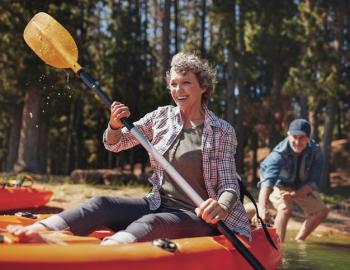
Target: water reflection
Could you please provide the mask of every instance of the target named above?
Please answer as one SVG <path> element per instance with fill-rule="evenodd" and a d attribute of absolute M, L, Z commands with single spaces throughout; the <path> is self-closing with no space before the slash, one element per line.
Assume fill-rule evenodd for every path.
<path fill-rule="evenodd" d="M 297 242 L 293 240 L 296 233 L 292 231 L 287 233 L 286 241 L 283 245 L 285 254 L 281 266 L 277 269 L 282 270 L 305 270 L 309 269 L 326 270 L 332 269 L 343 270 L 350 270 L 350 261 L 349 257 L 350 251 L 350 237 L 334 234 L 317 234 L 310 237 L 304 242 Z"/>

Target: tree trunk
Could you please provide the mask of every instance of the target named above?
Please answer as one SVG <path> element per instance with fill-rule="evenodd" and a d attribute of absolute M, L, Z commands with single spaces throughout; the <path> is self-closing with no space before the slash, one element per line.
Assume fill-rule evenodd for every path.
<path fill-rule="evenodd" d="M 6 165 L 5 170 L 8 171 L 12 171 L 17 160 L 18 156 L 18 150 L 20 137 L 20 133 L 22 117 L 22 107 L 23 106 L 19 105 L 18 106 L 14 106 L 13 117 L 12 116 L 13 121 L 11 126 L 9 138 L 8 143 L 8 154 L 6 160 Z"/>
<path fill-rule="evenodd" d="M 243 142 L 241 141 L 243 133 L 242 129 L 242 123 L 239 123 L 239 121 L 235 121 L 236 115 L 235 111 L 237 107 L 237 99 L 235 93 L 238 77 L 240 73 L 237 70 L 236 65 L 238 65 L 240 70 L 242 68 L 241 64 L 238 60 L 239 58 L 237 46 L 236 17 L 236 5 L 234 0 L 233 2 L 224 4 L 226 3 L 217 4 L 220 9 L 220 12 L 222 12 L 222 16 L 225 16 L 223 20 L 226 20 L 230 22 L 229 24 L 223 24 L 222 32 L 225 39 L 229 41 L 227 45 L 227 67 L 225 99 L 226 103 L 225 110 L 225 118 L 233 127 L 234 125 L 237 135 L 238 145 L 235 159 L 236 163 L 237 172 L 241 174 L 244 170 L 244 165 L 242 153 Z M 227 12 L 228 8 L 231 12 Z M 242 48 L 240 45 L 239 47 L 241 50 Z"/>
<path fill-rule="evenodd" d="M 335 100 L 331 99 L 330 99 L 327 104 L 325 118 L 324 130 L 324 134 L 322 142 L 324 155 L 324 164 L 322 176 L 321 175 L 320 187 L 322 191 L 327 191 L 329 187 L 329 177 L 330 169 L 331 149 L 331 145 L 335 120 L 336 104 Z"/>
<path fill-rule="evenodd" d="M 162 11 L 162 27 L 161 48 L 161 75 L 160 73 L 163 82 L 163 86 L 165 86 L 165 82 L 164 77 L 165 79 L 165 74 L 169 66 L 170 54 L 169 48 L 170 30 L 170 13 L 171 1 L 169 0 L 165 0 L 164 3 L 164 7 Z"/>
<path fill-rule="evenodd" d="M 24 171 L 37 173 L 41 173 L 40 169 L 39 154 L 39 147 L 42 147 L 39 138 L 39 131 L 38 127 L 39 123 L 39 101 L 40 99 L 38 91 L 34 87 L 29 87 L 26 92 L 24 100 L 24 105 L 22 115 L 22 123 L 21 127 L 19 144 L 17 161 L 14 167 L 14 172 L 20 172 Z"/>
<path fill-rule="evenodd" d="M 258 171 L 258 140 L 259 138 L 257 133 L 255 132 L 253 132 L 251 140 L 251 144 L 253 154 L 252 157 L 252 182 L 255 188 L 258 182 L 257 169 Z"/>
<path fill-rule="evenodd" d="M 324 158 L 324 166 L 323 173 L 321 178 L 320 187 L 322 191 L 327 191 L 330 186 L 329 177 L 330 171 L 331 149 L 331 144 L 333 136 L 333 131 L 335 124 L 336 119 L 335 118 L 338 108 L 337 97 L 332 97 L 332 96 L 328 98 L 326 110 L 324 130 L 323 144 Z M 341 80 L 342 64 L 345 55 L 342 49 L 343 43 L 344 29 L 343 27 L 345 19 L 345 14 L 346 8 L 341 3 L 335 7 L 335 18 L 333 27 L 334 39 L 333 46 L 337 56 L 337 62 L 331 67 L 336 76 L 336 81 L 338 84 Z"/>
<path fill-rule="evenodd" d="M 289 101 L 286 102 L 285 97 L 281 94 L 282 82 L 281 74 L 280 69 L 280 63 L 274 61 L 272 64 L 272 86 L 270 102 L 271 110 L 271 132 L 269 136 L 269 148 L 272 149 L 282 140 L 285 135 L 282 132 L 282 123 L 288 110 Z"/>
<path fill-rule="evenodd" d="M 38 157 L 40 172 L 46 174 L 47 172 L 47 163 L 48 143 L 48 129 L 49 113 L 44 111 L 40 111 L 39 117 L 40 123 L 38 126 L 39 130 L 39 138 L 40 146 L 38 149 Z"/>
<path fill-rule="evenodd" d="M 73 142 L 74 164 L 74 169 L 78 168 L 83 170 L 86 166 L 86 161 L 84 157 L 85 156 L 84 152 L 83 133 L 84 133 L 83 128 L 83 104 L 82 99 L 78 98 L 75 103 L 74 122 Z"/>
<path fill-rule="evenodd" d="M 308 103 L 307 96 L 303 95 L 301 95 L 300 98 L 300 118 L 307 119 L 308 119 Z"/>
<path fill-rule="evenodd" d="M 233 127 L 235 120 L 235 114 L 236 102 L 235 91 L 237 80 L 237 69 L 235 64 L 238 62 L 237 48 L 236 27 L 236 16 L 235 18 L 236 11 L 235 0 L 231 3 L 214 3 L 220 11 L 220 14 L 223 18 L 223 20 L 229 21 L 229 24 L 222 24 L 221 35 L 221 39 L 227 40 L 227 62 L 226 83 L 226 90 L 224 93 L 224 98 L 226 102 L 225 107 L 225 120 L 229 122 Z M 231 12 L 227 12 L 227 8 L 233 11 Z"/>
<path fill-rule="evenodd" d="M 206 31 L 206 0 L 202 0 L 201 3 L 201 12 L 202 10 L 201 19 L 201 43 L 200 47 L 201 49 L 201 53 L 202 57 L 205 57 L 206 55 L 205 43 L 206 39 L 205 33 Z"/>
<path fill-rule="evenodd" d="M 236 80 L 235 75 L 236 74 L 235 69 L 234 57 L 233 53 L 230 49 L 228 52 L 228 65 L 227 80 L 227 84 L 226 97 L 225 99 L 227 103 L 226 106 L 226 120 L 232 125 L 234 125 L 235 116 L 235 112 L 236 102 L 234 93 L 235 89 L 235 84 Z"/>
<path fill-rule="evenodd" d="M 336 116 L 337 122 L 336 120 L 337 126 L 337 134 L 336 139 L 341 139 L 343 138 L 342 125 L 342 104 L 340 101 L 339 103 Z"/>
<path fill-rule="evenodd" d="M 71 175 L 70 174 L 74 168 L 74 163 L 73 146 L 73 142 L 74 122 L 74 109 L 75 103 L 73 102 L 70 107 L 69 115 L 68 120 L 69 118 L 67 134 L 66 140 L 67 139 L 66 143 L 65 160 L 65 172 L 63 172 L 67 175 Z"/>
<path fill-rule="evenodd" d="M 178 0 L 174 0 L 174 41 L 175 53 L 177 53 L 179 49 L 178 40 L 178 31 L 179 23 L 178 4 Z"/>
<path fill-rule="evenodd" d="M 244 57 L 245 53 L 244 31 L 245 19 L 245 8 L 243 3 L 240 3 L 239 33 L 239 38 L 238 42 L 239 52 L 240 57 L 239 60 L 239 64 L 237 72 L 237 84 L 239 92 L 238 108 L 238 112 L 236 124 L 237 136 L 238 144 L 236 156 L 236 160 L 237 172 L 240 174 L 244 174 L 245 171 L 244 166 L 244 149 L 246 142 L 245 138 L 244 121 L 243 117 L 245 113 L 244 106 L 245 101 L 246 103 L 245 82 L 246 77 L 245 70 L 245 66 L 246 66 Z"/>
<path fill-rule="evenodd" d="M 347 122 L 347 127 L 349 131 L 350 129 L 350 111 L 349 109 L 346 115 L 345 119 Z M 347 132 L 347 139 L 350 140 L 350 132 Z"/>
<path fill-rule="evenodd" d="M 315 140 L 315 141 L 319 141 L 319 134 L 318 130 L 319 122 L 318 116 L 320 107 L 320 103 L 317 103 L 311 111 L 310 109 L 309 116 L 311 128 L 311 138 Z"/>

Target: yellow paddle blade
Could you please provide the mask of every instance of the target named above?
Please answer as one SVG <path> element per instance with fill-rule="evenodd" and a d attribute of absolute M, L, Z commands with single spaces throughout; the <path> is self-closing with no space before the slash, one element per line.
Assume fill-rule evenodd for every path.
<path fill-rule="evenodd" d="M 30 48 L 46 63 L 57 68 L 71 68 L 76 73 L 81 68 L 77 62 L 78 58 L 78 49 L 74 40 L 68 31 L 58 22 L 52 17 L 44 12 L 40 12 L 33 17 L 27 25 L 24 31 L 24 39 Z"/>

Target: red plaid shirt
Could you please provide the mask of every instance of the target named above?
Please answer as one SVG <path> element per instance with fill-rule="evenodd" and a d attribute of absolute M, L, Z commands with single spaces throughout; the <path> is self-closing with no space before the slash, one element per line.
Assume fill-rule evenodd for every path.
<path fill-rule="evenodd" d="M 218 200 L 223 191 L 228 191 L 236 193 L 238 199 L 240 194 L 234 158 L 237 142 L 234 128 L 227 122 L 219 118 L 212 112 L 205 107 L 205 118 L 202 139 L 203 171 L 205 184 L 209 197 Z M 179 134 L 184 125 L 178 107 L 170 106 L 165 106 L 147 114 L 134 124 L 162 155 L 166 152 Z M 224 221 L 228 227 L 238 233 L 251 239 L 250 225 L 245 211 L 241 202 L 237 200 L 231 209 L 230 213 Z M 153 172 L 149 180 L 153 186 L 152 190 L 146 197 L 152 210 L 156 209 L 161 205 L 160 191 L 164 170 L 158 162 L 150 155 L 150 160 Z M 114 132 L 109 128 L 106 130 L 103 137 L 103 141 L 106 149 L 115 152 L 131 148 L 139 143 L 129 131 L 125 127 L 121 129 L 122 135 L 119 141 L 115 144 L 107 144 L 107 132 Z"/>

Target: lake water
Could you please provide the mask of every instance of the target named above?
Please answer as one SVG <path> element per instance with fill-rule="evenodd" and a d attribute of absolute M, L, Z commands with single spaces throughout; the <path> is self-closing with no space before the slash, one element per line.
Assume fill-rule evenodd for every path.
<path fill-rule="evenodd" d="M 314 234 L 308 238 L 306 242 L 297 242 L 293 240 L 296 232 L 292 231 L 286 235 L 286 241 L 283 245 L 284 251 L 284 257 L 282 263 L 278 269 L 279 270 L 307 270 L 311 269 L 324 270 L 334 269 L 339 270 L 350 270 L 350 237 L 337 234 Z"/>

